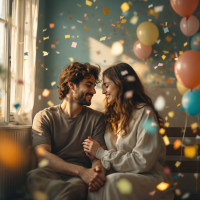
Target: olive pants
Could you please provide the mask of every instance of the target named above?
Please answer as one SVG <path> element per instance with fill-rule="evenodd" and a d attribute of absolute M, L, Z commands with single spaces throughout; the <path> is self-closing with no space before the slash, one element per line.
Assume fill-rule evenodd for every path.
<path fill-rule="evenodd" d="M 43 197 L 39 198 L 38 195 L 46 195 L 48 200 L 83 200 L 87 199 L 88 188 L 86 183 L 79 177 L 67 176 L 62 175 L 50 169 L 45 167 L 46 168 L 37 168 L 32 170 L 27 173 L 26 186 L 27 192 L 28 192 L 31 199 L 43 199 Z"/>

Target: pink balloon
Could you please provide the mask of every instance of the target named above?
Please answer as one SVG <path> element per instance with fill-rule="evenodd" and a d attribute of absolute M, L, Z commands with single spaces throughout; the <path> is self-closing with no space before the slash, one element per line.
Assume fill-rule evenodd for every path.
<path fill-rule="evenodd" d="M 152 46 L 149 46 L 145 45 L 138 40 L 138 41 L 135 42 L 133 48 L 133 50 L 135 54 L 138 58 L 145 59 L 149 57 L 152 51 Z"/>
<path fill-rule="evenodd" d="M 179 56 L 177 61 L 175 63 L 174 71 L 177 79 L 181 84 L 188 88 L 192 89 L 199 85 L 200 83 L 200 52 L 195 50 L 187 50 L 189 51 L 185 51 L 182 55 Z"/>
<path fill-rule="evenodd" d="M 191 36 L 195 34 L 199 29 L 199 21 L 195 16 L 191 15 L 188 19 L 187 21 L 186 18 L 182 18 L 181 22 L 180 23 L 180 28 L 183 34 L 187 36 Z"/>
<path fill-rule="evenodd" d="M 187 18 L 193 14 L 193 13 L 196 9 L 198 5 L 199 1 L 200 0 L 170 0 L 170 3 L 172 7 L 176 13 L 183 17 L 187 17 Z"/>

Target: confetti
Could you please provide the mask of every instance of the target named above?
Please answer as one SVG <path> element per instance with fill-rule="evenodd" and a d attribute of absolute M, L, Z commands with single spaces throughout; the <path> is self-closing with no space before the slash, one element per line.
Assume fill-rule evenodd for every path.
<path fill-rule="evenodd" d="M 135 77 L 132 75 L 128 75 L 126 78 L 128 82 L 134 82 L 135 81 Z"/>
<path fill-rule="evenodd" d="M 42 32 L 44 32 L 48 29 L 46 28 L 45 30 L 44 28 Z"/>
<path fill-rule="evenodd" d="M 78 23 L 82 23 L 82 21 L 78 20 L 77 21 Z"/>
<path fill-rule="evenodd" d="M 132 190 L 132 185 L 127 179 L 123 178 L 124 179 L 120 179 L 116 184 L 116 185 L 118 189 L 121 194 L 130 194 Z"/>
<path fill-rule="evenodd" d="M 126 2 L 125 2 L 120 6 L 122 7 L 120 7 L 123 13 L 129 10 L 130 8 L 129 4 Z"/>
<path fill-rule="evenodd" d="M 184 44 L 184 47 L 187 46 L 188 43 L 186 41 Z"/>
<path fill-rule="evenodd" d="M 162 182 L 156 186 L 157 189 L 161 191 L 162 191 L 166 190 L 169 186 L 169 184 L 164 182 Z"/>
<path fill-rule="evenodd" d="M 49 53 L 50 52 L 43 51 L 43 56 L 47 56 Z"/>
<path fill-rule="evenodd" d="M 105 8 L 103 9 L 104 11 L 104 15 L 106 15 L 110 14 L 109 9 L 110 8 Z"/>
<path fill-rule="evenodd" d="M 147 109 L 146 114 L 150 114 L 150 112 L 152 111 L 148 110 Z"/>
<path fill-rule="evenodd" d="M 88 27 L 84 26 L 84 29 L 86 30 L 90 29 Z"/>
<path fill-rule="evenodd" d="M 121 24 L 117 24 L 117 28 L 121 28 Z"/>
<path fill-rule="evenodd" d="M 54 28 L 55 27 L 54 23 L 50 23 L 49 26 L 50 28 Z"/>
<path fill-rule="evenodd" d="M 180 166 L 181 162 L 177 161 L 176 160 L 175 166 L 178 168 Z"/>
<path fill-rule="evenodd" d="M 171 118 L 175 117 L 174 116 L 174 111 L 170 111 L 169 113 L 168 111 L 168 116 Z"/>
<path fill-rule="evenodd" d="M 120 16 L 120 19 L 123 19 L 124 17 L 125 16 Z"/>
<path fill-rule="evenodd" d="M 196 179 L 198 178 L 199 174 L 197 173 L 195 173 L 194 176 Z"/>
<path fill-rule="evenodd" d="M 43 37 L 43 40 L 45 40 L 49 39 L 49 36 L 45 37 Z"/>
<path fill-rule="evenodd" d="M 159 133 L 163 135 L 164 133 L 165 135 L 166 130 L 164 128 L 160 128 Z"/>
<path fill-rule="evenodd" d="M 163 66 L 163 63 L 158 63 L 158 66 Z"/>
<path fill-rule="evenodd" d="M 53 105 L 55 104 L 51 101 L 48 101 L 47 104 L 51 107 L 55 106 Z"/>
<path fill-rule="evenodd" d="M 14 106 L 17 110 L 20 106 L 20 104 L 19 103 L 15 104 L 14 105 Z"/>
<path fill-rule="evenodd" d="M 67 58 L 71 61 L 69 62 L 74 62 L 74 59 L 71 57 Z"/>
<path fill-rule="evenodd" d="M 102 53 L 99 51 L 96 52 L 98 56 L 100 54 Z"/>
<path fill-rule="evenodd" d="M 37 200 L 35 199 L 40 200 L 38 199 L 43 200 L 48 200 L 48 198 L 46 194 L 40 191 L 35 191 L 33 194 L 33 199 Z"/>
<path fill-rule="evenodd" d="M 77 44 L 77 42 L 72 42 L 72 43 L 71 47 L 76 48 Z"/>
<path fill-rule="evenodd" d="M 150 196 L 154 196 L 154 195 L 156 192 L 156 190 L 153 191 L 149 193 Z"/>
<path fill-rule="evenodd" d="M 196 135 L 196 139 L 200 139 L 200 136 L 198 135 Z"/>
<path fill-rule="evenodd" d="M 149 22 L 153 21 L 151 20 L 153 19 L 148 19 Z"/>
<path fill-rule="evenodd" d="M 190 193 L 186 193 L 180 198 L 183 199 L 187 199 L 190 195 Z"/>
<path fill-rule="evenodd" d="M 46 89 L 44 89 L 42 93 L 43 98 L 44 97 L 48 97 L 50 93 L 50 90 Z"/>
<path fill-rule="evenodd" d="M 193 146 L 185 146 L 184 151 L 185 158 L 186 157 L 191 158 L 195 157 L 197 148 L 194 144 Z"/>
<path fill-rule="evenodd" d="M 191 124 L 191 129 L 195 129 L 198 128 L 198 124 L 199 123 L 195 122 Z"/>
<path fill-rule="evenodd" d="M 165 127 L 169 127 L 170 123 L 168 122 L 167 121 L 164 125 Z"/>
<path fill-rule="evenodd" d="M 115 26 L 116 25 L 111 23 L 111 26 Z"/>
<path fill-rule="evenodd" d="M 179 51 L 179 55 L 183 54 L 183 51 Z"/>
<path fill-rule="evenodd" d="M 57 54 L 60 54 L 60 52 L 56 51 Z"/>
<path fill-rule="evenodd" d="M 122 18 L 121 23 L 126 23 L 127 19 L 123 19 Z"/>
<path fill-rule="evenodd" d="M 77 6 L 81 7 L 80 3 L 79 5 L 78 3 Z"/>
<path fill-rule="evenodd" d="M 182 143 L 183 142 L 179 139 L 178 139 L 174 142 L 173 147 L 175 150 L 179 149 Z"/>
<path fill-rule="evenodd" d="M 86 0 L 86 3 L 85 4 L 89 6 L 92 6 L 92 2 L 88 0 Z"/>
<path fill-rule="evenodd" d="M 77 26 L 71 26 L 71 28 L 73 31 L 76 27 Z"/>
<path fill-rule="evenodd" d="M 165 60 L 166 56 L 164 55 L 162 55 L 162 59 Z"/>
<path fill-rule="evenodd" d="M 102 37 L 101 36 L 100 41 L 102 41 L 106 40 L 106 36 Z"/>
<path fill-rule="evenodd" d="M 70 35 L 65 35 L 65 39 L 68 38 L 70 38 Z"/>
<path fill-rule="evenodd" d="M 51 82 L 51 86 L 53 86 L 57 83 L 55 81 L 53 82 Z"/>
<path fill-rule="evenodd" d="M 49 162 L 47 159 L 45 159 L 41 160 L 38 164 L 38 167 L 41 168 L 48 166 Z"/>
<path fill-rule="evenodd" d="M 111 39 L 111 36 L 107 38 L 107 40 Z"/>
<path fill-rule="evenodd" d="M 148 9 L 149 8 L 153 7 L 153 4 L 149 4 L 151 5 L 148 5 Z"/>
<path fill-rule="evenodd" d="M 51 48 L 54 49 L 56 48 L 55 44 L 51 44 Z"/>
<path fill-rule="evenodd" d="M 140 49 L 141 49 L 141 44 L 140 43 L 135 46 Z"/>
<path fill-rule="evenodd" d="M 85 12 L 84 17 L 87 17 L 87 13 L 86 14 Z"/>
<path fill-rule="evenodd" d="M 165 37 L 165 40 L 168 42 L 172 42 L 170 41 L 174 38 L 172 36 L 168 35 Z"/>
<path fill-rule="evenodd" d="M 133 2 L 132 1 L 128 1 L 128 5 L 133 6 Z"/>
<path fill-rule="evenodd" d="M 159 44 L 161 40 L 160 39 L 155 42 L 158 44 Z"/>
<path fill-rule="evenodd" d="M 167 146 L 171 143 L 170 142 L 168 138 L 166 134 L 164 137 L 163 135 L 163 140 L 166 146 Z"/>
<path fill-rule="evenodd" d="M 129 22 L 134 25 L 137 24 L 138 20 L 139 19 L 137 15 L 134 15 L 130 20 Z"/>
<path fill-rule="evenodd" d="M 38 97 L 38 100 L 41 100 L 42 96 L 40 94 Z"/>
<path fill-rule="evenodd" d="M 154 108 L 158 111 L 162 111 L 164 108 L 166 103 L 164 97 L 162 96 L 158 96 L 154 104 Z"/>
<path fill-rule="evenodd" d="M 23 85 L 24 84 L 23 80 L 18 80 L 18 84 L 22 84 Z"/>
<path fill-rule="evenodd" d="M 164 53 L 167 54 L 170 52 L 168 51 L 163 50 Z"/>
<path fill-rule="evenodd" d="M 163 4 L 162 6 L 158 6 L 154 7 L 154 11 L 157 13 L 162 12 L 164 7 Z"/>
<path fill-rule="evenodd" d="M 169 120 L 168 119 L 167 115 L 165 118 L 165 121 Z"/>
<path fill-rule="evenodd" d="M 179 195 L 180 197 L 181 193 L 180 189 L 175 189 L 175 192 L 178 197 Z"/>
<path fill-rule="evenodd" d="M 171 172 L 170 168 L 166 167 L 164 169 L 164 173 L 166 174 L 170 174 Z"/>
<path fill-rule="evenodd" d="M 133 94 L 133 90 L 128 90 L 130 91 L 126 91 L 124 94 L 124 98 L 127 99 L 132 98 Z"/>
<path fill-rule="evenodd" d="M 64 26 L 63 24 L 63 29 L 66 29 L 67 27 L 68 26 Z"/>

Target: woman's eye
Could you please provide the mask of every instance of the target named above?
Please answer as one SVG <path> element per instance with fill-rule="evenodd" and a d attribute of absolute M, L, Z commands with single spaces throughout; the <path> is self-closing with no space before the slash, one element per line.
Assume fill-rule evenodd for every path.
<path fill-rule="evenodd" d="M 108 86 L 105 87 L 108 88 Z"/>

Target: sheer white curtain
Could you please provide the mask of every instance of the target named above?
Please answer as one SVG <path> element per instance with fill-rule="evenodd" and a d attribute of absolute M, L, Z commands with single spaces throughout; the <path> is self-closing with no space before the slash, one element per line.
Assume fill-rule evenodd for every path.
<path fill-rule="evenodd" d="M 14 113 L 15 117 L 15 121 L 19 124 L 32 125 L 32 114 L 34 102 L 35 84 L 36 57 L 36 38 L 37 34 L 38 20 L 39 0 L 13 0 L 12 7 L 12 28 L 11 51 L 11 84 L 10 107 L 10 112 Z M 17 104 L 21 105 L 17 108 L 13 106 Z"/>

